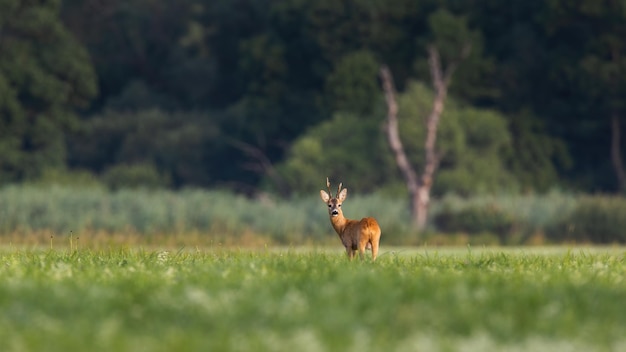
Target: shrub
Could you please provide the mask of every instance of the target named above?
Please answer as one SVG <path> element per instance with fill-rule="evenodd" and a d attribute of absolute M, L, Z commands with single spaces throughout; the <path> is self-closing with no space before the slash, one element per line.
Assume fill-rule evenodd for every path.
<path fill-rule="evenodd" d="M 548 228 L 547 233 L 548 237 L 556 241 L 570 240 L 599 243 L 622 243 L 626 242 L 626 199 L 615 197 L 602 197 L 596 196 L 581 199 L 573 211 L 565 215 L 552 226 Z"/>
<path fill-rule="evenodd" d="M 49 168 L 44 170 L 39 178 L 28 182 L 29 183 L 38 186 L 51 186 L 53 185 L 78 187 L 88 187 L 97 188 L 102 186 L 102 184 L 98 177 L 89 171 L 85 170 L 75 170 L 59 168 Z"/>
<path fill-rule="evenodd" d="M 203 112 L 169 112 L 157 109 L 123 111 L 105 110 L 103 114 L 89 118 L 78 132 L 69 139 L 69 148 L 68 163 L 74 167 L 87 169 L 102 173 L 115 166 L 121 165 L 142 164 L 143 168 L 131 168 L 127 171 L 123 165 L 113 170 L 116 174 L 125 174 L 141 172 L 150 172 L 155 175 L 146 165 L 154 165 L 162 175 L 166 174 L 170 178 L 167 183 L 173 186 L 204 186 L 214 183 L 215 178 L 224 178 L 221 172 L 232 173 L 229 169 L 230 163 L 223 163 L 224 155 L 227 151 L 224 139 L 215 123 L 216 119 Z M 112 178 L 120 175 L 107 175 Z M 239 165 L 232 162 L 232 167 Z"/>
<path fill-rule="evenodd" d="M 152 164 L 140 164 L 128 165 L 122 164 L 111 167 L 107 170 L 102 177 L 103 181 L 110 189 L 115 190 L 123 188 L 146 188 L 153 189 L 167 187 L 170 183 L 170 178 L 159 173 L 157 169 Z"/>
<path fill-rule="evenodd" d="M 459 210 L 455 210 L 451 207 L 445 207 L 434 216 L 433 221 L 438 230 L 449 233 L 462 232 L 474 235 L 489 233 L 497 235 L 502 243 L 506 242 L 506 238 L 512 231 L 514 227 L 515 221 L 513 216 L 500 208 L 496 203 L 489 203 L 488 204 L 472 205 Z"/>

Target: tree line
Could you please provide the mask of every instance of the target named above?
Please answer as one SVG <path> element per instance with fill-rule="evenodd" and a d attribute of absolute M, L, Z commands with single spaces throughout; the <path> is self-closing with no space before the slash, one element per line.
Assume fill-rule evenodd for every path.
<path fill-rule="evenodd" d="M 177 188 L 189 186 L 227 188 L 246 193 L 269 190 L 288 195 L 318 189 L 326 176 L 340 179 L 363 192 L 379 189 L 400 193 L 404 183 L 385 139 L 384 126 L 387 107 L 379 75 L 382 65 L 389 67 L 398 91 L 398 121 L 408 160 L 417 165 L 424 164 L 424 125 L 435 95 L 430 75 L 428 48 L 436 43 L 443 62 L 454 62 L 461 53 L 458 43 L 471 43 L 471 50 L 454 71 L 438 134 L 439 169 L 432 188 L 435 194 L 449 192 L 464 194 L 498 191 L 543 191 L 556 187 L 592 192 L 621 192 L 626 183 L 622 137 L 626 88 L 626 2 L 602 0 L 497 1 L 409 0 L 380 1 L 364 0 L 275 1 L 265 0 L 48 0 L 34 1 L 0 0 L 0 184 L 41 179 L 52 171 L 72 174 L 87 173 L 115 188 L 136 184 Z"/>

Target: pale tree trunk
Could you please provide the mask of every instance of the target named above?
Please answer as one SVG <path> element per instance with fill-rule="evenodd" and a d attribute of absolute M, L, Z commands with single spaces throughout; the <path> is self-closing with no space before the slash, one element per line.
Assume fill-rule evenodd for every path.
<path fill-rule="evenodd" d="M 621 131 L 619 115 L 616 112 L 611 115 L 611 159 L 618 183 L 619 192 L 624 192 L 626 185 L 626 172 L 623 165 L 622 160 L 620 144 L 621 146 Z"/>
<path fill-rule="evenodd" d="M 430 194 L 434 179 L 441 157 L 436 148 L 437 132 L 452 75 L 461 60 L 450 63 L 445 72 L 442 71 L 439 53 L 436 47 L 430 46 L 428 50 L 429 60 L 428 60 L 435 93 L 432 109 L 426 123 L 425 158 L 425 165 L 419 178 L 407 158 L 398 133 L 398 109 L 394 82 L 389 68 L 385 66 L 381 67 L 380 75 L 388 109 L 387 114 L 386 132 L 391 149 L 397 164 L 406 182 L 410 198 L 410 207 L 412 223 L 416 229 L 421 231 L 426 227 L 430 202 Z M 460 58 L 463 59 L 469 55 L 470 46 L 466 45 Z"/>
<path fill-rule="evenodd" d="M 428 202 L 420 202 L 420 187 L 419 180 L 405 153 L 398 131 L 398 120 L 397 116 L 398 110 L 395 87 L 391 73 L 387 66 L 382 66 L 380 72 L 382 84 L 388 109 L 387 113 L 386 132 L 388 141 L 396 162 L 405 180 L 409 194 L 411 219 L 416 228 L 421 229 L 420 223 L 423 219 L 423 225 L 426 219 L 422 215 L 426 211 L 418 204 L 426 204 L 427 207 Z"/>

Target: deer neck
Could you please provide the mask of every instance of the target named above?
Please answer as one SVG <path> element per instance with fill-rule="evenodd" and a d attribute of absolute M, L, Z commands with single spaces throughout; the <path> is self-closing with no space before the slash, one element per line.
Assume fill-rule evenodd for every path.
<path fill-rule="evenodd" d="M 340 212 L 339 215 L 333 217 L 331 214 L 330 219 L 333 228 L 334 228 L 338 235 L 342 234 L 349 221 L 349 220 L 344 217 L 343 213 Z"/>

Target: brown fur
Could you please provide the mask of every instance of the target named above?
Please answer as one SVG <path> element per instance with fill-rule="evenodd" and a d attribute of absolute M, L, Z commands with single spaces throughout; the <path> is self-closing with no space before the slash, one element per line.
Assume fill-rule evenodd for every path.
<path fill-rule="evenodd" d="M 361 260 L 364 258 L 365 249 L 371 247 L 372 253 L 372 260 L 376 259 L 378 252 L 381 233 L 380 227 L 375 219 L 371 217 L 366 217 L 359 220 L 353 220 L 345 218 L 342 211 L 341 206 L 347 195 L 347 189 L 341 189 L 341 183 L 335 198 L 330 193 L 330 184 L 327 178 L 328 192 L 321 190 L 320 195 L 322 199 L 328 206 L 329 215 L 332 226 L 337 233 L 345 248 L 349 258 L 352 259 L 358 249 Z M 333 212 L 337 213 L 333 217 Z"/>

